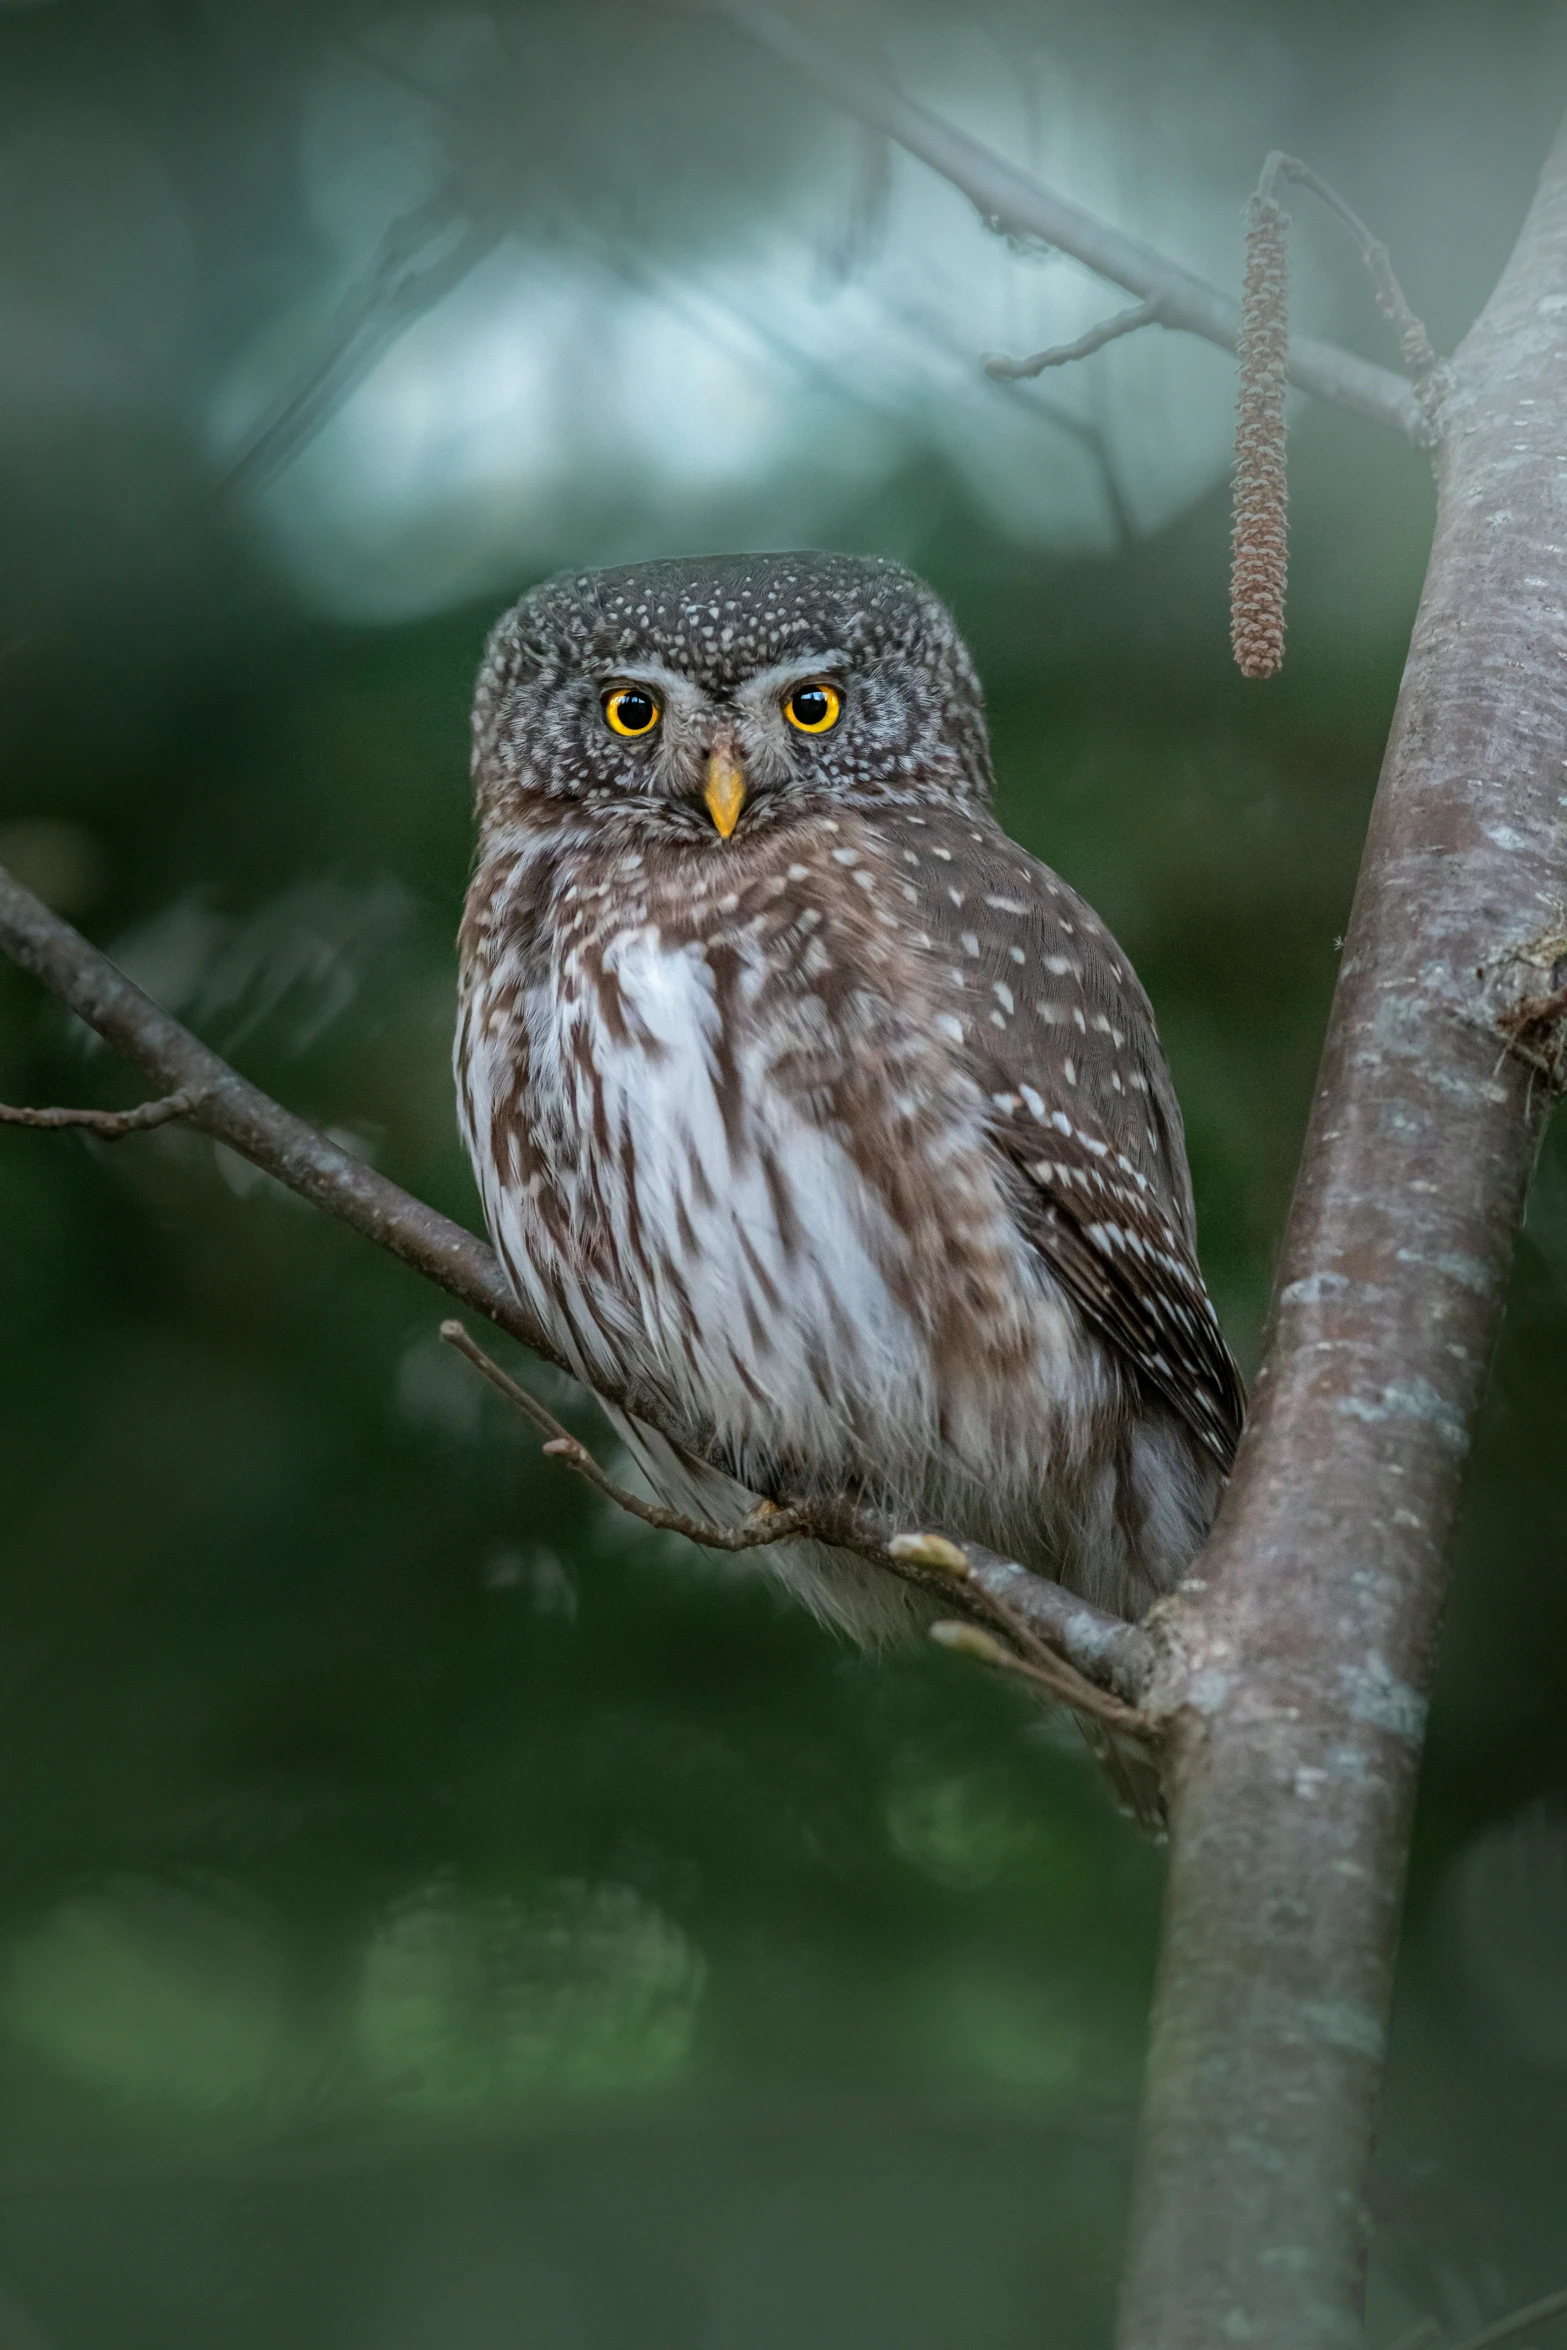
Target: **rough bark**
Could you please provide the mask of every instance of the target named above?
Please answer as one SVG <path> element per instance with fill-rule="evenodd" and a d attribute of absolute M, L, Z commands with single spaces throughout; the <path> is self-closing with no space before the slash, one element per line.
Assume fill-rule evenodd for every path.
<path fill-rule="evenodd" d="M 1219 2343 L 1317 2350 L 1358 2341 L 1366 2240 L 1360 2204 L 1381 2077 L 1408 1838 L 1450 1535 L 1552 1074 L 1560 1075 L 1567 883 L 1567 132 L 1561 136 L 1502 281 L 1454 361 L 1443 404 L 1436 537 L 1371 824 L 1282 1264 L 1266 1361 L 1228 1502 L 1195 1584 L 1167 1606 L 1157 1710 L 1167 1716 L 1173 1844 L 1120 2337 L 1121 2350 L 1212 2350 Z"/>

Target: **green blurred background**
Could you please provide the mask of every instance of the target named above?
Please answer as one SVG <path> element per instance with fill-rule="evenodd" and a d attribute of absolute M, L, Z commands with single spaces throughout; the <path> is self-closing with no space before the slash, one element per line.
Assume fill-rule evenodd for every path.
<path fill-rule="evenodd" d="M 1013 1692 L 934 1652 L 864 1658 L 789 1610 L 762 1579 L 608 1515 L 435 1340 L 442 1300 L 233 1158 L 173 1129 L 106 1145 L 5 1130 L 0 1151 L 0 2350 L 785 2350 L 1069 2350 L 1107 2338 L 1157 1921 L 1161 1857 L 1118 1820 L 1074 1740 Z M 1120 299 L 1059 258 L 1005 247 L 941 184 L 862 137 L 721 24 L 655 6 L 307 7 L 220 0 L 62 0 L 0 10 L 0 856 L 251 1075 L 456 1217 L 476 1217 L 450 1108 L 453 935 L 468 862 L 466 699 L 487 625 L 552 566 L 713 547 L 827 543 L 900 555 L 950 598 L 987 680 L 1007 823 L 1104 911 L 1149 984 L 1186 1109 L 1207 1269 L 1238 1352 L 1253 1364 L 1358 854 L 1428 543 L 1432 489 L 1419 456 L 1355 418 L 1303 407 L 1294 424 L 1291 652 L 1278 684 L 1246 687 L 1226 655 L 1225 359 L 1154 334 L 1021 391 L 986 384 L 979 355 L 1074 334 Z M 1567 1734 L 1561 1430 L 1567 1324 L 1567 1148 L 1548 1143 L 1470 1489 L 1432 1723 L 1374 2210 L 1373 2338 L 1431 2317 L 1450 2338 L 1567 2278 Z M 1440 347 L 1460 336 L 1503 261 L 1567 88 L 1559 9 L 980 6 L 836 10 L 829 40 L 888 53 L 913 89 L 1128 225 L 1234 285 L 1241 204 L 1270 146 L 1304 152 L 1383 232 Z M 9 966 L 0 971 L 0 1099 L 126 1102 L 137 1083 Z M 1354 260 L 1298 203 L 1300 322 L 1388 356 Z M 589 1433 L 593 1416 L 548 1372 L 537 1388 Z"/>

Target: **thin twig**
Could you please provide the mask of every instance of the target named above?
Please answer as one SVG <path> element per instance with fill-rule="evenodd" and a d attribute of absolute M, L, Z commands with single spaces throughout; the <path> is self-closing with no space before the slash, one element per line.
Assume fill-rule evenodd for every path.
<path fill-rule="evenodd" d="M 930 1636 L 941 1646 L 987 1666 L 1025 1679 L 1070 1709 L 1147 1744 L 1157 1745 L 1159 1732 L 1150 1715 L 1126 1705 L 1096 1687 L 1046 1651 L 1048 1661 L 1040 1662 L 1010 1650 L 975 1623 L 944 1620 L 931 1625 Z"/>
<path fill-rule="evenodd" d="M 546 1436 L 544 1453 L 563 1462 L 618 1508 L 655 1529 L 678 1534 L 702 1546 L 735 1553 L 768 1546 L 809 1530 L 809 1512 L 764 1503 L 756 1513 L 734 1526 L 725 1527 L 646 1500 L 609 1478 L 587 1447 L 476 1343 L 460 1322 L 449 1318 L 440 1325 L 440 1337 L 455 1349 Z"/>
<path fill-rule="evenodd" d="M 1455 2350 L 1492 2350 L 1492 2346 L 1511 2339 L 1533 2325 L 1567 2313 L 1567 2288 L 1560 2288 L 1550 2294 L 1503 2317 L 1455 2346 Z"/>
<path fill-rule="evenodd" d="M 546 1437 L 543 1452 L 570 1468 L 619 1509 L 657 1530 L 676 1533 L 700 1546 L 728 1553 L 745 1552 L 793 1539 L 811 1539 L 850 1549 L 859 1557 L 967 1609 L 980 1623 L 948 1628 L 973 1635 L 967 1645 L 953 1636 L 943 1644 L 1023 1675 L 1070 1708 L 1134 1736 L 1151 1739 L 1155 1729 L 1147 1716 L 1096 1685 L 1038 1636 L 1017 1611 L 974 1576 L 966 1551 L 943 1536 L 926 1534 L 888 1536 L 840 1500 L 823 1505 L 763 1503 L 735 1526 L 705 1521 L 638 1496 L 609 1477 L 588 1448 L 481 1347 L 458 1320 L 448 1318 L 440 1326 L 440 1337 L 457 1351 Z M 1006 1649 L 982 1623 L 1002 1632 L 1013 1647 Z"/>
<path fill-rule="evenodd" d="M 202 1098 L 198 1088 L 184 1088 L 120 1112 L 74 1107 L 37 1108 L 0 1104 L 0 1123 L 47 1130 L 78 1128 L 111 1142 L 131 1133 L 150 1130 L 185 1117 Z"/>
<path fill-rule="evenodd" d="M 1423 322 L 1409 305 L 1394 271 L 1389 251 L 1338 193 L 1302 160 L 1276 150 L 1268 156 L 1264 169 L 1263 190 L 1268 191 L 1276 174 L 1308 189 L 1330 208 L 1353 233 L 1372 281 L 1377 305 L 1396 331 L 1404 361 L 1415 381 L 1417 393 L 1440 364 Z"/>
<path fill-rule="evenodd" d="M 1143 302 L 1158 301 L 1166 325 L 1234 349 L 1240 325 L 1239 306 L 1232 298 L 1174 260 L 1085 210 L 931 110 L 913 101 L 858 63 L 845 45 L 815 40 L 800 23 L 754 0 L 715 0 L 716 11 L 789 65 L 843 111 L 884 133 L 958 188 L 985 220 L 1008 234 L 1043 240 Z M 1289 345 L 1289 378 L 1297 386 L 1396 430 L 1418 446 L 1430 446 L 1435 432 L 1413 389 L 1400 377 L 1326 341 L 1296 337 Z"/>
<path fill-rule="evenodd" d="M 1106 345 L 1143 328 L 1164 323 L 1160 302 L 1156 299 L 1143 302 L 1115 314 L 1091 328 L 1071 343 L 1049 347 L 1022 359 L 997 352 L 987 354 L 984 361 L 986 374 L 997 380 L 1020 380 L 1035 377 L 1046 370 L 1086 358 Z"/>
<path fill-rule="evenodd" d="M 82 935 L 0 867 L 0 949 L 35 977 L 103 1038 L 168 1091 L 190 1094 L 190 1127 L 228 1146 L 284 1186 L 406 1262 L 459 1303 L 482 1315 L 571 1378 L 577 1375 L 547 1329 L 519 1301 L 494 1253 L 480 1240 L 366 1165 L 248 1082 L 151 999 Z M 1152 1665 L 1152 1642 L 1141 1627 L 1095 1607 L 1047 1577 L 970 1545 L 967 1553 L 976 1584 L 1005 1605 L 1092 1683 L 1135 1697 Z M 868 1554 L 885 1549 L 889 1535 L 844 1498 L 812 1506 L 821 1537 Z M 664 1417 L 661 1399 L 632 1380 L 595 1375 L 598 1400 L 659 1428 Z M 700 1457 L 717 1455 L 712 1433 L 689 1427 L 663 1432 Z M 882 1562 L 911 1581 L 926 1582 L 925 1572 L 886 1555 Z"/>

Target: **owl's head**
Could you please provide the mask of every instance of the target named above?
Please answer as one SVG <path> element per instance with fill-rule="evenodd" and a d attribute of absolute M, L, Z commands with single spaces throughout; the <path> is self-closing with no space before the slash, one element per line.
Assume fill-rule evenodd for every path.
<path fill-rule="evenodd" d="M 480 816 L 487 826 L 547 802 L 580 803 L 581 816 L 635 816 L 638 830 L 711 839 L 750 834 L 823 801 L 986 796 L 992 779 L 982 700 L 970 657 L 945 606 L 919 578 L 888 560 L 808 552 L 673 560 L 556 577 L 528 595 L 495 627 L 478 683 L 474 715 L 474 768 Z"/>

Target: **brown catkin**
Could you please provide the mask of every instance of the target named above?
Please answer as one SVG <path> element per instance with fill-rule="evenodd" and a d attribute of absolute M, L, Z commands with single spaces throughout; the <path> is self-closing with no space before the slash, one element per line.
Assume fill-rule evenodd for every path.
<path fill-rule="evenodd" d="M 1268 196 L 1254 194 L 1249 203 L 1245 275 L 1237 350 L 1239 381 L 1234 481 L 1231 594 L 1231 641 L 1239 669 L 1250 679 L 1274 675 L 1282 665 L 1287 564 L 1287 489 L 1285 443 L 1285 404 L 1288 350 L 1286 216 Z"/>

